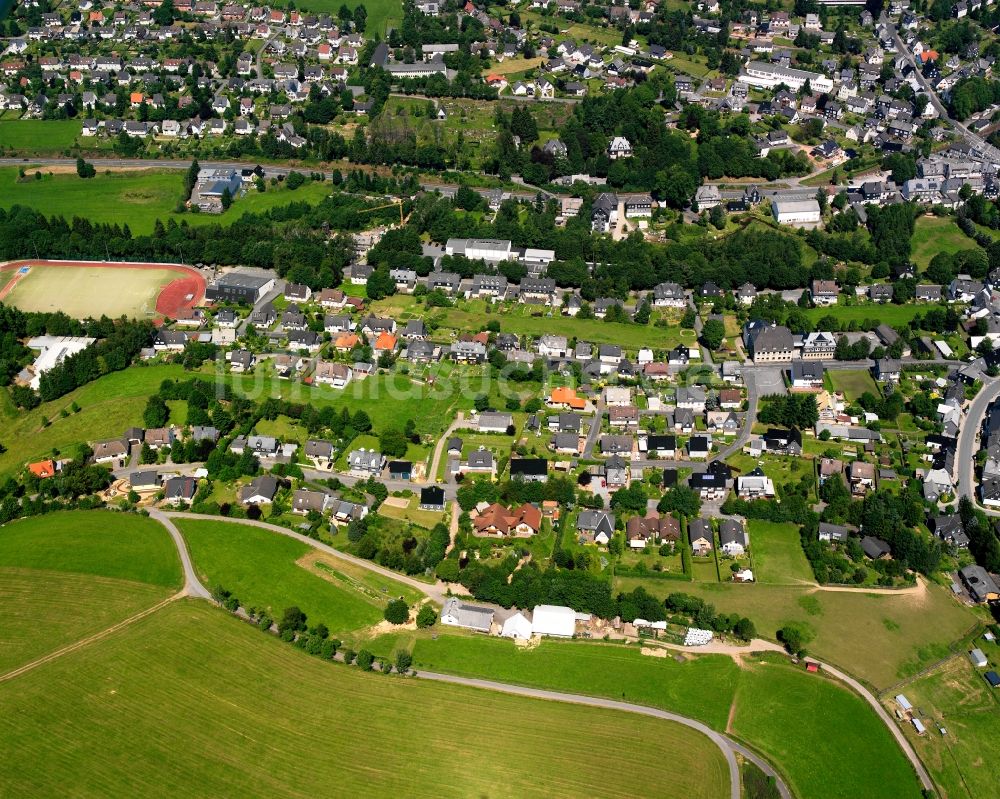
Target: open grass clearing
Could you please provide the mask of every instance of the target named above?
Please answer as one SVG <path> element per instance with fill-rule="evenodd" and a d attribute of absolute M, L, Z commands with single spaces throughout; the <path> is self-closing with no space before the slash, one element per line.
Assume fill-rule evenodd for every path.
<path fill-rule="evenodd" d="M 4 622 L 0 629 L 0 675 L 8 672 L 62 647 L 105 629 L 169 596 L 169 589 L 134 582 L 66 572 L 34 569 L 21 569 L 2 566 L 0 570 L 0 609 Z"/>
<path fill-rule="evenodd" d="M 813 583 L 814 579 L 810 565 L 802 550 L 798 526 L 790 523 L 781 524 L 759 520 L 749 520 L 748 527 L 755 577 L 758 582 L 773 584 L 790 584 Z"/>
<path fill-rule="evenodd" d="M 175 210 L 183 194 L 184 171 L 176 169 L 129 170 L 116 172 L 100 170 L 94 178 L 81 179 L 74 172 L 49 174 L 44 166 L 35 168 L 27 166 L 28 178 L 19 181 L 17 167 L 0 167 L 0 208 L 18 205 L 34 208 L 48 216 L 59 215 L 70 221 L 73 217 L 83 217 L 97 223 L 128 225 L 133 233 L 146 234 L 153 232 L 155 220 L 185 220 L 189 225 L 228 224 L 239 219 L 246 212 L 260 213 L 295 201 L 317 203 L 331 192 L 330 184 L 309 182 L 295 191 L 271 186 L 262 194 L 253 189 L 235 200 L 230 210 L 222 215 L 191 213 L 176 214 Z M 0 138 L 9 123 L 0 122 Z M 37 180 L 30 177 L 36 170 L 43 175 Z"/>
<path fill-rule="evenodd" d="M 983 670 L 977 670 L 963 654 L 930 673 L 903 687 L 901 691 L 919 712 L 919 717 L 929 730 L 921 737 L 909 723 L 903 723 L 905 732 L 942 791 L 942 795 L 952 799 L 973 799 L 977 797 L 994 795 L 1000 779 L 1000 759 L 993 756 L 1000 731 L 1000 699 L 983 678 Z M 1000 664 L 1000 647 L 980 638 L 974 645 L 983 649 L 995 670 Z M 938 726 L 946 728 L 947 734 L 942 736 Z"/>
<path fill-rule="evenodd" d="M 169 283 L 182 277 L 181 273 L 175 270 L 138 268 L 132 269 L 86 266 L 66 267 L 58 266 L 32 265 L 29 272 L 18 280 L 3 302 L 29 312 L 49 312 L 62 311 L 71 317 L 80 319 L 105 315 L 109 317 L 152 318 L 156 315 L 156 301 L 161 289 Z M 5 279 L 14 273 L 4 273 Z"/>
<path fill-rule="evenodd" d="M 44 403 L 29 412 L 14 408 L 6 391 L 0 392 L 4 399 L 6 412 L 0 418 L 0 439 L 8 450 L 0 453 L 0 478 L 21 471 L 28 462 L 53 455 L 53 450 L 65 456 L 74 456 L 77 444 L 120 436 L 129 425 L 141 425 L 147 397 L 156 392 L 163 379 L 182 379 L 188 376 L 180 365 L 133 366 L 123 371 L 107 374 L 54 401 Z M 74 402 L 81 408 L 80 412 L 61 416 L 63 410 L 69 411 Z"/>
<path fill-rule="evenodd" d="M 79 120 L 43 120 L 21 119 L 5 119 L 0 122 L 0 146 L 15 149 L 22 153 L 49 153 L 63 150 L 74 145 L 81 133 L 83 123 Z"/>
<path fill-rule="evenodd" d="M 912 247 L 911 259 L 920 269 L 925 269 L 935 255 L 942 252 L 950 254 L 966 249 L 979 249 L 978 245 L 961 231 L 953 217 L 938 217 L 926 214 L 917 219 L 911 241 Z"/>
<path fill-rule="evenodd" d="M 668 581 L 623 577 L 615 580 L 614 591 L 630 591 L 640 584 L 652 594 L 661 597 L 678 590 L 702 597 L 719 611 L 745 615 L 754 621 L 760 635 L 773 640 L 778 629 L 790 622 L 805 626 L 814 637 L 807 646 L 811 655 L 841 667 L 880 689 L 911 675 L 949 653 L 949 644 L 962 638 L 977 621 L 976 613 L 953 600 L 946 588 L 932 583 L 918 592 L 884 595 L 855 591 L 826 591 L 816 588 L 758 584 L 751 586 L 722 583 L 690 583 L 680 587 Z"/>
<path fill-rule="evenodd" d="M 926 312 L 927 307 L 916 304 L 898 305 L 891 304 L 862 303 L 853 305 L 838 304 L 832 306 L 811 308 L 803 311 L 809 320 L 815 324 L 828 315 L 843 323 L 848 323 L 856 321 L 862 323 L 866 320 L 874 320 L 879 324 L 887 324 L 891 327 L 900 327 L 906 325 L 917 315 Z"/>
<path fill-rule="evenodd" d="M 828 373 L 835 391 L 843 392 L 848 402 L 858 400 L 865 392 L 869 392 L 879 397 L 879 390 L 870 372 L 862 369 L 856 370 L 832 370 Z"/>
<path fill-rule="evenodd" d="M 333 633 L 345 633 L 372 625 L 382 618 L 382 602 L 346 583 L 326 579 L 299 565 L 297 561 L 311 554 L 312 547 L 277 533 L 251 526 L 219 521 L 179 519 L 177 523 L 187 541 L 196 569 L 206 586 L 221 585 L 239 598 L 242 604 L 266 609 L 278 621 L 286 608 L 296 605 L 307 614 L 309 626 L 324 622 Z"/>
<path fill-rule="evenodd" d="M 922 795 L 914 772 L 881 721 L 861 698 L 840 685 L 823 677 L 765 661 L 752 664 L 742 672 L 737 693 L 733 728 L 739 736 L 752 742 L 782 766 L 794 795 L 805 797 L 865 797 L 869 799 L 916 799 Z"/>
<path fill-rule="evenodd" d="M 377 597 L 380 603 L 387 597 L 402 597 L 409 604 L 414 604 L 424 599 L 424 594 L 411 587 L 329 554 L 311 549 L 297 561 L 300 566 L 321 576 L 349 588 L 353 591 L 362 591 L 372 598 Z"/>
<path fill-rule="evenodd" d="M 648 796 L 705 799 L 728 797 L 728 776 L 722 756 L 707 738 L 676 725 L 632 715 L 371 674 L 320 662 L 201 603 L 185 602 L 169 606 L 107 640 L 42 667 L 0 687 L 5 712 L 0 731 L 6 766 L 0 778 L 0 793 L 25 796 L 53 795 L 63 790 L 69 778 L 76 796 L 240 795 L 246 797 L 313 796 L 335 787 L 339 795 L 449 797 Z M 609 740 L 627 739 L 646 755 L 626 769 L 609 769 L 602 758 L 580 757 L 578 730 L 597 730 Z M 454 758 L 456 741 L 462 741 L 463 757 Z M 304 766 L 290 773 L 293 761 Z"/>
<path fill-rule="evenodd" d="M 23 519 L 7 525 L 0 536 L 0 566 L 76 573 L 145 583 L 166 588 L 179 588 L 182 584 L 180 562 L 173 542 L 161 524 L 141 515 L 99 511 L 62 511 Z"/>

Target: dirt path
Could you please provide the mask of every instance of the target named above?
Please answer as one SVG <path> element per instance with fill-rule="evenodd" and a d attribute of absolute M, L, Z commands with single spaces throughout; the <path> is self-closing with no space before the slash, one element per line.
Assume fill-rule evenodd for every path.
<path fill-rule="evenodd" d="M 87 646 L 92 643 L 101 640 L 126 627 L 156 612 L 162 608 L 180 598 L 187 596 L 186 592 L 182 591 L 101 631 L 47 654 L 0 676 L 0 683 L 11 680 L 36 668 Z"/>

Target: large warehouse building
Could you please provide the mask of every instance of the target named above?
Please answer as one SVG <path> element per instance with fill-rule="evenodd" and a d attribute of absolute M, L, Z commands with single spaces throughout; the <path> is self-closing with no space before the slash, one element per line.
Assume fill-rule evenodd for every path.
<path fill-rule="evenodd" d="M 248 304 L 252 305 L 274 288 L 275 282 L 273 278 L 238 272 L 234 272 L 221 276 L 206 287 L 206 299 L 213 301 L 221 301 Z"/>

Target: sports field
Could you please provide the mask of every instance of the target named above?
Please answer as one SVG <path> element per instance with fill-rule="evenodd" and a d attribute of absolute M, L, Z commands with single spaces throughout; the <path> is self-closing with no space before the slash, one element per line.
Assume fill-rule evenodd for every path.
<path fill-rule="evenodd" d="M 159 315 L 176 315 L 182 307 L 194 305 L 204 296 L 204 279 L 191 270 L 155 265 L 135 265 L 134 269 L 122 264 L 92 265 L 67 263 L 63 264 L 33 262 L 28 265 L 5 270 L 0 281 L 0 300 L 26 311 L 44 312 L 61 311 L 74 318 L 99 317 L 104 314 L 110 317 L 149 318 Z"/>
<path fill-rule="evenodd" d="M 200 602 L 181 600 L 111 636 L 0 685 L 0 745 L 4 753 L 0 796 L 49 796 L 63 794 L 71 784 L 73 796 L 238 796 L 242 797 L 371 796 L 440 797 L 665 797 L 669 799 L 722 799 L 729 796 L 728 774 L 720 752 L 702 735 L 666 722 L 627 714 L 373 674 L 319 661 Z M 624 741 L 638 756 L 628 758 L 627 767 L 615 767 L 611 748 Z"/>
<path fill-rule="evenodd" d="M 296 562 L 310 554 L 311 548 L 307 545 L 282 535 L 248 525 L 224 522 L 179 519 L 177 523 L 187 541 L 193 562 L 204 584 L 208 586 L 221 585 L 238 597 L 243 605 L 267 608 L 273 618 L 279 619 L 285 608 L 296 605 L 306 613 L 310 625 L 324 623 L 333 633 L 342 634 L 377 623 L 382 617 L 384 601 L 354 587 L 350 583 L 324 577 L 322 572 L 302 567 Z"/>

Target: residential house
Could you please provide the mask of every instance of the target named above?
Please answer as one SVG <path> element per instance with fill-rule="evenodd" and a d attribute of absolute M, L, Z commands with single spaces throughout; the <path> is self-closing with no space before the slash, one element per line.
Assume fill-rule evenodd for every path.
<path fill-rule="evenodd" d="M 719 531 L 720 549 L 726 554 L 732 557 L 742 556 L 749 545 L 748 537 L 744 525 L 741 520 L 727 518 L 720 520 Z"/>

